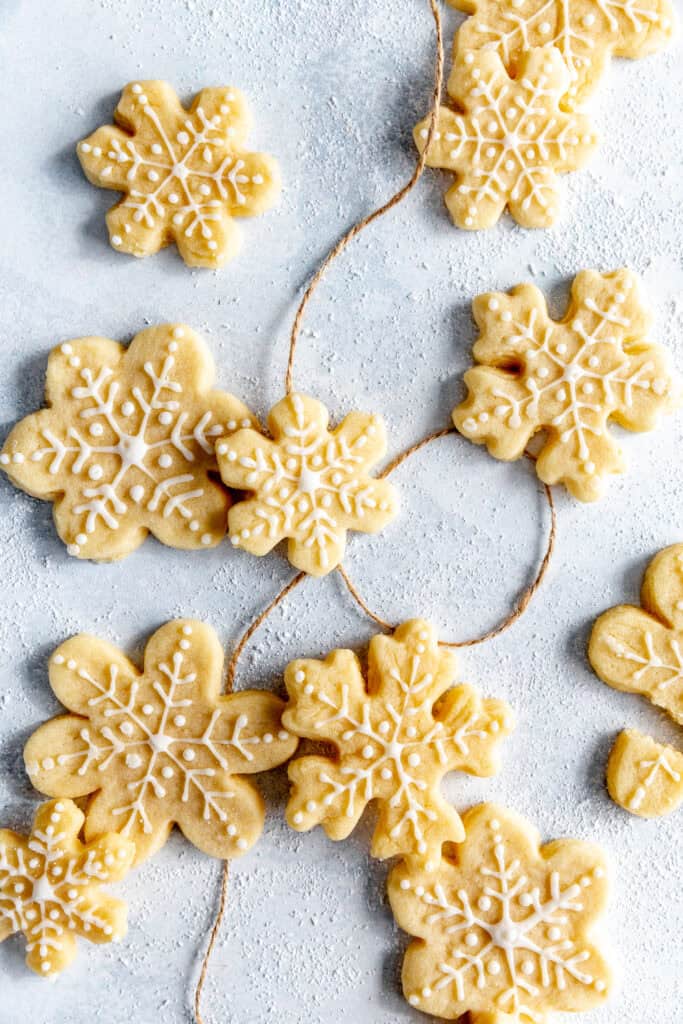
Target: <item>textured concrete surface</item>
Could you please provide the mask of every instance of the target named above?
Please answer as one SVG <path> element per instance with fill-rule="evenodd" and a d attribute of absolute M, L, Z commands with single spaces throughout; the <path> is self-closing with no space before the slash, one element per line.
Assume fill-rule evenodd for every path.
<path fill-rule="evenodd" d="M 182 319 L 204 333 L 220 366 L 219 380 L 263 415 L 282 392 L 288 330 L 299 288 L 343 228 L 386 198 L 412 171 L 411 127 L 425 113 L 430 89 L 433 36 L 426 0 L 326 3 L 316 0 L 147 0 L 69 0 L 61 5 L 4 0 L 0 14 L 3 107 L 0 421 L 2 431 L 41 403 L 47 352 L 61 340 L 95 332 L 125 341 L 147 324 Z M 335 418 L 354 408 L 378 410 L 387 420 L 392 454 L 449 420 L 474 335 L 468 304 L 476 293 L 533 279 L 562 311 L 570 278 L 581 268 L 631 266 L 642 274 L 657 317 L 653 336 L 669 345 L 683 368 L 683 245 L 679 222 L 683 190 L 683 64 L 680 47 L 638 63 L 615 62 L 592 108 L 604 142 L 587 170 L 566 180 L 565 217 L 552 232 L 526 233 L 507 221 L 475 236 L 452 228 L 441 201 L 446 179 L 430 171 L 408 202 L 362 236 L 332 270 L 309 310 L 296 369 L 296 384 L 327 402 Z M 637 598 L 642 572 L 655 551 L 683 537 L 680 459 L 683 417 L 678 414 L 655 435 L 622 435 L 629 467 L 599 506 L 582 506 L 558 491 L 559 541 L 549 580 L 523 620 L 501 639 L 461 653 L 461 677 L 514 705 L 519 727 L 504 747 L 504 771 L 489 782 L 450 777 L 445 790 L 459 808 L 488 797 L 509 804 L 532 819 L 546 838 L 571 835 L 597 840 L 611 853 L 615 880 L 607 933 L 622 982 L 610 1005 L 576 1022 L 679 1024 L 681 1009 L 681 813 L 652 824 L 630 817 L 611 803 L 604 789 L 604 764 L 616 731 L 628 724 L 680 745 L 682 733 L 646 703 L 602 686 L 585 661 L 590 622 L 608 605 Z M 346 843 L 332 845 L 321 832 L 297 836 L 284 825 L 285 773 L 279 770 L 263 781 L 269 812 L 263 840 L 233 868 L 230 904 L 206 992 L 206 1020 L 235 1024 L 327 1024 L 343 1017 L 364 1024 L 395 1024 L 423 1019 L 402 1000 L 397 979 L 404 939 L 395 929 L 383 895 L 386 868 L 367 857 L 371 823 L 366 819 Z M 140 654 L 144 637 L 173 615 L 203 616 L 216 627 L 227 649 L 292 574 L 279 552 L 262 561 L 224 546 L 190 557 L 150 541 L 120 565 L 99 566 L 70 559 L 52 529 L 51 508 L 0 482 L 2 611 L 0 618 L 0 807 L 3 826 L 27 827 L 37 800 L 22 770 L 21 748 L 30 730 L 58 709 L 47 684 L 47 655 L 64 637 L 84 629 Z M 78 169 L 74 143 L 110 117 L 122 85 L 134 78 L 168 78 L 186 99 L 206 84 L 235 84 L 247 93 L 254 115 L 253 143 L 281 161 L 286 193 L 278 210 L 243 225 L 244 245 L 239 259 L 219 274 L 186 269 L 173 249 L 139 263 L 108 248 L 103 216 L 114 196 L 89 186 Z M 402 492 L 403 514 L 378 538 L 353 537 L 346 562 L 362 592 L 385 617 L 431 616 L 446 636 L 465 637 L 498 621 L 535 569 L 548 524 L 542 495 L 528 464 L 501 465 L 463 440 L 448 438 L 405 465 L 394 477 Z M 19 938 L 0 945 L 0 1024 L 111 1024 L 191 1021 L 188 995 L 216 899 L 219 867 L 175 835 L 161 854 L 118 888 L 130 903 L 130 933 L 124 945 L 98 948 L 83 943 L 76 964 L 52 987 L 25 971 Z M 305 582 L 259 632 L 244 658 L 237 684 L 280 688 L 282 668 L 294 656 L 320 656 L 339 644 L 362 648 L 374 631 L 334 577 Z M 449 37 L 460 16 L 445 13 Z"/>

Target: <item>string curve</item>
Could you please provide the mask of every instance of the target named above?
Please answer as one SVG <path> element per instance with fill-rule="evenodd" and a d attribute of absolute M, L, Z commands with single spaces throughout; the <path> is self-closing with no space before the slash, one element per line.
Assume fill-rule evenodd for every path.
<path fill-rule="evenodd" d="M 328 253 L 314 274 L 305 290 L 297 309 L 290 333 L 289 352 L 285 378 L 285 388 L 288 395 L 294 390 L 293 379 L 293 366 L 297 344 L 306 308 L 328 268 L 355 237 L 376 220 L 380 218 L 405 199 L 419 181 L 427 164 L 427 158 L 436 129 L 443 82 L 444 57 L 442 23 L 438 0 L 428 0 L 434 21 L 436 37 L 436 54 L 429 126 L 425 146 L 418 158 L 410 179 L 380 207 L 376 209 L 349 228 Z"/>
<path fill-rule="evenodd" d="M 441 646 L 452 649 L 476 646 L 502 634 L 521 618 L 541 586 L 549 568 L 554 551 L 557 533 L 557 515 L 551 490 L 547 484 L 543 484 L 544 492 L 549 507 L 551 520 L 545 552 L 534 580 L 524 589 L 510 613 L 498 624 L 480 636 L 461 641 L 439 641 Z M 394 458 L 379 476 L 385 479 L 411 456 L 432 442 L 445 436 L 453 434 L 460 436 L 454 428 L 445 428 L 434 432 L 414 444 Z M 382 629 L 393 632 L 396 627 L 371 609 L 358 590 L 342 564 L 337 568 L 350 594 L 364 613 Z M 535 455 L 525 451 L 526 457 L 535 462 Z"/>

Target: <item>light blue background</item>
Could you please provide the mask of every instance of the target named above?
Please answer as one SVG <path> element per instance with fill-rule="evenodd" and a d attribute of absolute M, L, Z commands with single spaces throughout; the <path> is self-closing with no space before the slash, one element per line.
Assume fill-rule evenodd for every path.
<path fill-rule="evenodd" d="M 299 289 L 343 228 L 387 198 L 413 168 L 411 127 L 427 111 L 434 34 L 426 0 L 279 0 L 62 0 L 1 0 L 2 130 L 0 286 L 0 422 L 3 430 L 41 404 L 47 351 L 61 340 L 93 333 L 125 340 L 147 324 L 182 319 L 206 335 L 220 368 L 219 381 L 263 415 L 282 392 L 288 330 Z M 476 293 L 530 279 L 547 289 L 560 312 L 572 274 L 587 265 L 607 270 L 627 263 L 642 273 L 656 313 L 655 338 L 669 345 L 682 368 L 683 61 L 680 46 L 643 62 L 615 62 L 593 109 L 604 143 L 588 170 L 567 179 L 564 221 L 547 233 L 524 232 L 506 221 L 488 233 L 466 234 L 452 228 L 441 201 L 446 182 L 430 171 L 405 204 L 363 235 L 332 269 L 310 308 L 295 371 L 298 385 L 326 401 L 335 418 L 356 407 L 385 415 L 392 454 L 449 420 L 474 336 L 468 305 Z M 677 416 L 655 435 L 623 436 L 629 467 L 598 506 L 585 506 L 556 493 L 561 531 L 549 580 L 521 623 L 495 642 L 461 653 L 461 677 L 515 705 L 519 728 L 504 748 L 504 772 L 490 783 L 451 776 L 445 790 L 459 808 L 486 797 L 509 803 L 536 822 L 544 837 L 571 835 L 598 840 L 611 852 L 616 882 L 608 926 L 622 985 L 609 1006 L 576 1022 L 681 1024 L 682 814 L 652 824 L 628 816 L 611 803 L 604 789 L 604 763 L 616 731 L 629 724 L 681 745 L 682 733 L 646 703 L 603 687 L 586 664 L 589 625 L 604 607 L 637 598 L 642 571 L 657 549 L 683 538 L 682 416 Z M 264 779 L 270 812 L 262 841 L 233 870 L 229 910 L 210 975 L 204 1013 L 209 1024 L 322 1024 L 343 1019 L 366 1024 L 424 1020 L 402 1000 L 398 979 L 403 938 L 395 929 L 384 898 L 385 867 L 368 859 L 369 823 L 336 846 L 320 832 L 298 837 L 284 825 L 285 772 Z M 192 614 L 213 623 L 227 649 L 290 577 L 291 569 L 279 553 L 260 561 L 225 545 L 190 557 L 150 541 L 120 565 L 99 566 L 70 559 L 53 531 L 50 506 L 29 498 L 0 479 L 2 614 L 0 621 L 0 805 L 2 824 L 26 829 L 38 799 L 23 774 L 21 748 L 31 729 L 58 709 L 47 683 L 46 657 L 61 640 L 79 629 L 101 635 L 139 655 L 145 637 L 169 617 Z M 75 141 L 110 119 L 122 85 L 137 77 L 169 79 L 185 99 L 207 84 L 233 84 L 246 91 L 255 117 L 252 143 L 279 158 L 286 188 L 279 210 L 244 224 L 241 257 L 220 273 L 188 270 L 171 249 L 142 263 L 116 254 L 107 244 L 103 215 L 116 197 L 87 184 L 75 159 Z M 449 437 L 398 471 L 404 512 L 379 538 L 353 537 L 346 562 L 362 592 L 385 617 L 431 616 L 447 636 L 465 637 L 496 623 L 534 572 L 548 525 L 543 499 L 528 464 L 501 465 L 464 441 Z M 76 964 L 52 987 L 25 971 L 19 938 L 0 945 L 0 1024 L 110 1024 L 190 1021 L 188 994 L 213 911 L 220 868 L 175 835 L 160 855 L 119 888 L 130 904 L 130 937 L 119 947 L 82 946 Z M 261 629 L 243 660 L 237 684 L 279 687 L 287 660 L 366 642 L 374 630 L 351 603 L 337 574 L 321 582 L 308 579 Z M 449 43 L 459 16 L 445 13 Z"/>

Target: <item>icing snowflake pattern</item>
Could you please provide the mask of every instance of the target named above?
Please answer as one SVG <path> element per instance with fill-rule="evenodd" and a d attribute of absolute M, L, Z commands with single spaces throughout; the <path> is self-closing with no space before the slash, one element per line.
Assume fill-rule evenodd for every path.
<path fill-rule="evenodd" d="M 561 482 L 580 500 L 591 501 L 601 497 L 609 474 L 624 472 L 622 452 L 607 430 L 610 418 L 631 431 L 652 430 L 661 415 L 679 404 L 680 386 L 672 371 L 666 349 L 646 339 L 651 319 L 640 298 L 637 276 L 626 270 L 605 274 L 585 270 L 574 279 L 568 315 L 560 322 L 550 319 L 543 294 L 531 284 L 517 286 L 508 294 L 492 293 L 479 296 L 472 307 L 480 333 L 472 352 L 478 365 L 465 374 L 468 398 L 452 412 L 456 428 L 474 443 L 485 444 L 493 457 L 509 460 L 521 457 L 530 438 L 542 429 L 546 436 L 535 466 L 538 475 L 547 485 Z"/>
<path fill-rule="evenodd" d="M 71 713 L 46 722 L 28 741 L 24 757 L 32 782 L 41 792 L 78 797 L 94 794 L 86 813 L 86 838 L 113 830 L 136 842 L 135 864 L 151 856 L 164 844 L 175 822 L 194 845 L 215 858 L 237 857 L 254 845 L 262 830 L 264 811 L 260 794 L 241 775 L 268 770 L 289 759 L 298 742 L 281 725 L 282 701 L 271 693 L 255 691 L 219 696 L 223 655 L 215 632 L 201 622 L 178 620 L 165 624 L 147 644 L 143 674 L 115 647 L 93 637 L 77 636 L 59 647 L 50 661 L 50 681 L 54 692 Z"/>
<path fill-rule="evenodd" d="M 610 972 L 598 949 L 588 940 L 589 927 L 600 916 L 607 898 L 607 871 L 599 848 L 574 840 L 557 841 L 540 848 L 538 834 L 522 819 L 503 808 L 484 803 L 464 815 L 466 838 L 440 866 L 436 873 L 427 874 L 413 864 L 401 863 L 389 876 L 389 900 L 399 926 L 418 939 L 407 950 L 403 968 L 403 987 L 409 1003 L 438 1018 L 455 1019 L 469 1011 L 474 1021 L 511 1020 L 532 1024 L 542 1024 L 550 1011 L 584 1011 L 601 1004 L 608 995 Z"/>
<path fill-rule="evenodd" d="M 229 512 L 229 530 L 232 543 L 258 556 L 268 554 L 283 538 L 289 538 L 288 557 L 294 566 L 312 575 L 321 577 L 335 568 L 343 558 L 347 529 L 376 534 L 396 515 L 397 501 L 395 490 L 387 481 L 372 479 L 367 472 L 386 452 L 385 426 L 379 417 L 358 412 L 350 413 L 334 431 L 328 431 L 328 412 L 320 402 L 295 392 L 274 406 L 268 419 L 272 440 L 253 430 L 240 430 L 216 446 L 221 477 L 226 486 L 249 492 L 248 500 L 236 503 Z"/>
<path fill-rule="evenodd" d="M 23 933 L 26 940 L 26 964 L 41 976 L 52 980 L 72 962 L 76 954 L 76 937 L 100 944 L 120 941 L 126 934 L 126 905 L 102 892 L 99 885 L 121 880 L 130 868 L 134 854 L 134 843 L 116 834 L 107 834 L 84 846 L 78 839 L 84 815 L 71 800 L 62 799 L 43 804 L 37 811 L 32 832 L 28 838 L 8 830 L 0 830 L 0 941 L 16 933 Z"/>
<path fill-rule="evenodd" d="M 592 630 L 588 652 L 590 663 L 599 677 L 614 689 L 642 695 L 656 706 L 665 710 L 679 725 L 683 725 L 683 543 L 666 548 L 657 554 L 646 570 L 641 595 L 642 608 L 624 605 L 611 608 L 597 619 Z M 658 817 L 671 812 L 683 801 L 683 754 L 633 730 L 625 730 L 618 738 L 611 752 L 607 770 L 607 781 L 610 795 L 620 806 L 643 817 Z"/>
<path fill-rule="evenodd" d="M 141 258 L 174 241 L 184 261 L 191 266 L 217 268 L 235 255 L 239 245 L 239 233 L 233 218 L 261 214 L 275 203 L 280 191 L 278 166 L 270 156 L 246 151 L 244 146 L 250 120 L 244 99 L 236 89 L 206 88 L 197 97 L 188 112 L 182 107 L 174 90 L 166 82 L 150 81 L 127 84 L 114 114 L 119 127 L 103 126 L 78 145 L 78 155 L 87 178 L 95 185 L 124 192 L 124 198 L 109 211 L 106 218 L 112 247 Z"/>
<path fill-rule="evenodd" d="M 670 746 L 660 744 L 650 737 L 633 730 L 626 730 L 620 734 L 611 751 L 607 769 L 607 784 L 610 795 L 615 802 L 633 814 L 646 818 L 661 817 L 674 811 L 683 801 L 683 753 Z"/>
<path fill-rule="evenodd" d="M 669 0 L 450 0 L 451 5 L 474 15 L 463 23 L 456 35 L 454 51 L 457 60 L 458 53 L 484 49 L 495 51 L 514 75 L 524 52 L 534 47 L 552 45 L 558 48 L 569 70 L 570 78 L 564 106 L 574 107 L 586 100 L 598 84 L 610 55 L 634 58 L 642 57 L 664 46 L 672 38 L 674 27 L 673 10 Z"/>
<path fill-rule="evenodd" d="M 497 223 L 506 208 L 522 227 L 539 228 L 551 226 L 558 216 L 560 200 L 558 174 L 576 170 L 585 164 L 598 140 L 586 116 L 561 112 L 559 102 L 568 85 L 569 73 L 558 50 L 548 47 L 528 51 L 521 60 L 518 77 L 512 80 L 498 55 L 490 51 L 463 54 L 450 79 L 450 94 L 459 111 L 440 107 L 436 132 L 427 157 L 427 165 L 455 173 L 457 182 L 445 194 L 446 205 L 456 226 L 470 230 L 486 229 Z M 429 119 L 425 119 L 415 128 L 415 142 L 421 153 L 427 144 Z"/>
<path fill-rule="evenodd" d="M 438 791 L 443 774 L 456 769 L 483 777 L 498 771 L 498 745 L 512 727 L 512 712 L 504 702 L 482 698 L 469 685 L 452 686 L 456 662 L 451 652 L 439 648 L 434 628 L 423 620 L 410 620 L 398 628 L 392 637 L 376 636 L 370 642 L 367 687 L 356 655 L 348 650 L 333 651 L 324 662 L 309 660 L 295 661 L 288 666 L 285 677 L 290 702 L 282 720 L 296 735 L 335 744 L 337 757 L 306 756 L 292 761 L 288 769 L 293 788 L 287 811 L 288 824 L 300 832 L 321 824 L 330 838 L 340 840 L 349 836 L 370 800 L 379 802 L 379 818 L 373 839 L 372 855 L 382 859 L 396 855 L 410 855 L 431 869 L 439 863 L 442 842 L 465 838 L 459 816 Z"/>
<path fill-rule="evenodd" d="M 212 359 L 200 337 L 182 325 L 165 325 L 140 332 L 127 350 L 113 340 L 83 337 L 53 349 L 48 362 L 46 395 L 49 408 L 24 418 L 12 431 L 0 455 L 0 464 L 16 485 L 36 497 L 55 501 L 54 515 L 58 531 L 73 556 L 103 560 L 121 559 L 140 545 L 149 531 L 169 546 L 190 549 L 215 546 L 226 534 L 229 496 L 208 474 L 216 472 L 215 442 L 219 438 L 253 422 L 247 408 L 231 394 L 210 390 L 215 373 Z"/>
<path fill-rule="evenodd" d="M 642 609 L 632 606 L 618 606 L 610 609 L 598 618 L 593 628 L 589 645 L 589 659 L 598 676 L 609 685 L 617 689 L 646 696 L 653 704 L 666 710 L 675 721 L 683 726 L 683 543 L 665 549 L 658 554 L 647 569 L 642 590 Z"/>

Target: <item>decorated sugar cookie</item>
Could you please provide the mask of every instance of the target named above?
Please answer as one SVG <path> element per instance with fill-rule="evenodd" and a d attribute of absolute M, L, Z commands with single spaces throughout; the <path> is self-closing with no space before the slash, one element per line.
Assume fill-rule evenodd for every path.
<path fill-rule="evenodd" d="M 642 608 L 631 606 L 616 606 L 600 616 L 593 627 L 588 652 L 591 665 L 602 680 L 616 689 L 643 695 L 655 705 L 667 711 L 676 722 L 683 725 L 683 544 L 677 544 L 660 551 L 647 568 L 643 583 L 641 597 Z M 608 790 L 613 799 L 627 810 L 644 817 L 657 817 L 672 812 L 683 799 L 683 754 L 633 730 L 627 730 L 619 736 L 611 753 L 607 771 Z"/>
<path fill-rule="evenodd" d="M 270 412 L 268 424 L 272 439 L 252 429 L 241 430 L 216 446 L 220 474 L 226 486 L 249 492 L 246 500 L 236 503 L 229 512 L 229 530 L 232 544 L 259 556 L 265 555 L 286 537 L 290 563 L 315 577 L 327 574 L 339 564 L 344 556 L 346 531 L 353 530 L 376 534 L 397 514 L 397 494 L 390 483 L 372 478 L 368 472 L 387 450 L 384 423 L 378 416 L 353 411 L 334 431 L 328 430 L 328 412 L 319 401 L 295 392 L 278 402 Z"/>
<path fill-rule="evenodd" d="M 492 804 L 482 804 L 463 815 L 466 838 L 430 875 L 414 863 L 402 862 L 390 873 L 389 900 L 399 926 L 417 939 L 408 947 L 403 966 L 403 987 L 407 1001 L 425 1013 L 450 1020 L 457 1019 L 469 1011 L 470 1019 L 481 1024 L 529 1024 L 544 1021 L 552 1011 L 585 1011 L 604 1003 L 610 988 L 610 971 L 590 931 L 602 913 L 607 899 L 607 868 L 600 848 L 577 840 L 559 840 L 541 847 L 537 831 L 515 813 Z"/>
<path fill-rule="evenodd" d="M 449 81 L 449 93 L 458 110 L 440 107 L 436 132 L 427 159 L 428 166 L 453 172 L 457 179 L 444 198 L 455 225 L 470 230 L 489 228 L 497 222 L 507 207 L 517 223 L 530 229 L 552 226 L 559 214 L 560 194 L 558 175 L 581 168 L 597 145 L 597 137 L 586 116 L 562 112 L 559 104 L 569 85 L 569 72 L 558 49 L 547 47 L 532 50 L 520 57 L 518 78 L 511 79 L 497 53 L 487 50 L 464 53 L 457 62 Z M 413 135 L 421 153 L 427 144 L 429 118 L 418 124 Z"/>
<path fill-rule="evenodd" d="M 525 53 L 531 47 L 550 45 L 557 47 L 569 69 L 569 84 L 563 105 L 571 108 L 583 102 L 595 89 L 611 56 L 638 58 L 660 49 L 671 39 L 674 29 L 674 15 L 670 0 L 449 0 L 451 5 L 473 15 L 462 24 L 455 38 L 454 54 L 483 49 L 496 51 L 511 72 L 516 74 Z"/>
<path fill-rule="evenodd" d="M 222 649 L 211 627 L 195 621 L 179 620 L 165 624 L 148 640 L 142 674 L 115 646 L 85 634 L 69 640 L 58 648 L 50 660 L 50 684 L 70 713 L 44 724 L 30 737 L 24 752 L 27 771 L 35 787 L 48 795 L 93 796 L 86 813 L 85 834 L 88 839 L 105 831 L 116 831 L 136 843 L 135 864 L 147 859 L 165 843 L 174 822 L 200 850 L 219 858 L 235 858 L 250 848 L 262 832 L 264 805 L 256 788 L 240 776 L 268 770 L 289 759 L 298 742 L 281 724 L 282 701 L 273 694 L 253 690 L 221 696 Z"/>
<path fill-rule="evenodd" d="M 149 256 L 173 241 L 187 265 L 218 268 L 237 253 L 240 237 L 234 218 L 260 214 L 276 203 L 280 190 L 278 165 L 271 157 L 245 149 L 250 120 L 245 100 L 238 90 L 230 88 L 206 88 L 199 93 L 189 110 L 184 109 L 171 85 L 160 81 L 145 81 L 126 85 L 114 114 L 118 127 L 103 126 L 79 144 L 77 152 L 84 172 L 92 184 L 124 193 L 123 198 L 109 211 L 106 218 L 112 247 L 137 257 Z"/>
<path fill-rule="evenodd" d="M 598 618 L 592 630 L 588 653 L 591 664 L 600 678 L 609 685 L 619 690 L 640 694 L 648 698 L 653 704 L 666 710 L 677 723 L 683 724 L 683 544 L 677 544 L 660 551 L 649 565 L 644 578 L 641 596 L 642 608 L 631 606 L 618 606 L 610 609 Z"/>
<path fill-rule="evenodd" d="M 546 437 L 535 464 L 539 478 L 547 484 L 563 483 L 574 496 L 586 502 L 600 498 L 610 474 L 623 472 L 624 465 L 620 447 L 607 430 L 609 419 L 634 432 L 654 429 L 661 415 L 680 405 L 680 385 L 672 370 L 667 350 L 648 339 L 651 317 L 643 302 L 636 275 L 625 269 L 610 273 L 583 271 L 573 281 L 569 310 L 562 321 L 551 320 L 543 294 L 532 284 L 517 285 L 509 294 L 493 293 L 478 296 L 472 306 L 480 333 L 472 351 L 477 365 L 464 374 L 469 396 L 453 412 L 453 421 L 458 430 L 473 442 L 486 445 L 491 455 L 502 460 L 520 459 L 529 440 L 540 430 Z"/>
<path fill-rule="evenodd" d="M 25 418 L 12 430 L 0 455 L 0 465 L 15 484 L 33 496 L 54 501 L 54 517 L 59 534 L 71 555 L 105 561 L 122 558 L 139 546 L 149 532 L 171 547 L 190 549 L 216 546 L 226 534 L 229 496 L 209 475 L 216 472 L 215 440 L 254 422 L 245 405 L 229 393 L 212 390 L 215 374 L 213 361 L 201 338 L 187 326 L 164 325 L 139 332 L 127 350 L 115 341 L 97 337 L 82 338 L 59 345 L 49 356 L 46 386 L 47 408 Z"/>
<path fill-rule="evenodd" d="M 631 813 L 647 818 L 661 817 L 672 812 L 683 802 L 683 753 L 670 746 L 659 744 L 653 739 L 634 730 L 625 730 L 619 736 L 612 749 L 607 766 L 607 786 L 613 800 Z"/>
<path fill-rule="evenodd" d="M 410 620 L 399 627 L 392 637 L 374 636 L 369 645 L 367 683 L 357 656 L 350 650 L 335 650 L 324 661 L 296 660 L 287 667 L 285 678 L 290 701 L 282 720 L 288 729 L 299 736 L 334 744 L 335 756 L 305 756 L 289 763 L 289 776 L 294 788 L 286 811 L 288 823 L 300 832 L 321 824 L 330 838 L 340 841 L 350 834 L 370 801 L 378 801 L 379 818 L 373 839 L 372 855 L 382 859 L 403 853 L 432 869 L 439 863 L 443 841 L 460 841 L 465 837 L 458 813 L 440 795 L 440 781 L 447 772 L 457 770 L 480 776 L 493 775 L 499 768 L 498 744 L 512 730 L 512 711 L 503 701 L 484 699 L 470 685 L 454 685 L 455 655 L 439 647 L 434 627 L 422 620 Z"/>
<path fill-rule="evenodd" d="M 27 952 L 26 963 L 34 972 L 52 980 L 72 962 L 76 954 L 77 937 L 99 944 L 119 941 L 126 935 L 126 904 L 101 892 L 101 884 L 121 880 L 130 868 L 136 849 L 131 841 L 115 834 L 106 834 L 85 845 L 78 838 L 83 822 L 83 814 L 71 800 L 61 799 L 42 804 L 37 811 L 32 832 L 28 838 L 8 830 L 0 830 L 0 941 L 16 933 L 24 933 Z"/>

